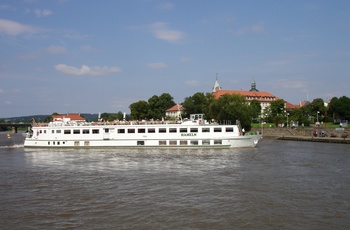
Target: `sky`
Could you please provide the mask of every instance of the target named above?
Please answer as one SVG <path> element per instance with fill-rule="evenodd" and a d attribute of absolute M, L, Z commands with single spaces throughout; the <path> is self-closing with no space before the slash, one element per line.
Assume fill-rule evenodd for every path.
<path fill-rule="evenodd" d="M 0 5 L 0 118 L 58 113 L 103 113 L 130 112 L 129 105 L 168 92 L 177 104 L 198 92 L 211 92 L 217 77 L 222 88 L 228 90 L 249 90 L 254 79 L 259 91 L 268 92 L 293 104 L 322 97 L 325 101 L 335 97 L 350 96 L 350 1 L 344 0 L 163 0 L 1 0 Z"/>

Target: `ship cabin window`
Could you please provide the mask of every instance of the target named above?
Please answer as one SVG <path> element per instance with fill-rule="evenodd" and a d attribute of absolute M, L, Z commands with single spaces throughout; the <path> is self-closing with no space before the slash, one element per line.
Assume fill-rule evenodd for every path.
<path fill-rule="evenodd" d="M 197 133 L 198 132 L 198 128 L 190 128 L 190 132 L 193 133 Z"/>
<path fill-rule="evenodd" d="M 159 133 L 166 133 L 166 128 L 159 128 Z"/>
<path fill-rule="evenodd" d="M 187 140 L 180 140 L 180 145 L 187 145 Z"/>
<path fill-rule="evenodd" d="M 139 128 L 138 131 L 138 133 L 145 133 L 146 132 L 145 128 Z"/>
<path fill-rule="evenodd" d="M 180 128 L 180 133 L 187 133 L 187 128 Z"/>
<path fill-rule="evenodd" d="M 99 129 L 92 129 L 92 134 L 99 134 Z"/>
<path fill-rule="evenodd" d="M 145 142 L 143 141 L 137 141 L 137 145 L 145 145 Z"/>
<path fill-rule="evenodd" d="M 88 129 L 83 129 L 82 132 L 84 134 L 89 134 L 90 132 L 90 130 Z"/>
<path fill-rule="evenodd" d="M 44 134 L 46 134 L 46 130 L 44 130 Z"/>
<path fill-rule="evenodd" d="M 153 128 L 149 128 L 148 131 L 148 133 L 155 133 L 155 129 Z"/>
<path fill-rule="evenodd" d="M 125 133 L 125 129 L 118 129 L 118 134 Z"/>
<path fill-rule="evenodd" d="M 202 140 L 202 145 L 210 145 L 210 140 Z"/>
<path fill-rule="evenodd" d="M 214 127 L 214 132 L 222 132 L 222 131 L 221 127 Z"/>
<path fill-rule="evenodd" d="M 80 130 L 79 129 L 75 129 L 74 131 L 73 129 L 73 134 L 80 134 Z"/>
<path fill-rule="evenodd" d="M 54 130 L 52 130 L 52 134 L 54 134 Z"/>
<path fill-rule="evenodd" d="M 128 133 L 135 133 L 135 129 L 128 129 Z"/>
<path fill-rule="evenodd" d="M 233 132 L 233 127 L 226 127 L 226 132 Z"/>
<path fill-rule="evenodd" d="M 162 140 L 160 140 L 159 143 L 159 145 L 166 145 L 166 141 Z"/>
<path fill-rule="evenodd" d="M 175 128 L 169 128 L 169 133 L 176 133 L 177 131 L 177 129 Z"/>
<path fill-rule="evenodd" d="M 109 133 L 109 128 L 106 128 L 104 129 L 105 133 Z"/>
<path fill-rule="evenodd" d="M 61 130 L 56 130 L 56 133 L 61 133 Z"/>
<path fill-rule="evenodd" d="M 198 140 L 191 140 L 190 143 L 192 145 L 198 145 Z"/>
<path fill-rule="evenodd" d="M 60 145 L 60 142 L 58 140 L 57 145 Z"/>
<path fill-rule="evenodd" d="M 40 135 L 42 132 L 42 130 L 39 130 Z"/>
<path fill-rule="evenodd" d="M 64 130 L 64 134 L 71 134 L 71 130 Z"/>
<path fill-rule="evenodd" d="M 222 140 L 214 140 L 214 145 L 221 145 L 222 144 Z"/>
<path fill-rule="evenodd" d="M 205 132 L 210 132 L 210 128 L 206 127 L 208 128 L 202 128 L 202 132 L 204 133 Z"/>
<path fill-rule="evenodd" d="M 175 140 L 170 140 L 169 143 L 169 145 L 177 145 L 177 141 Z"/>

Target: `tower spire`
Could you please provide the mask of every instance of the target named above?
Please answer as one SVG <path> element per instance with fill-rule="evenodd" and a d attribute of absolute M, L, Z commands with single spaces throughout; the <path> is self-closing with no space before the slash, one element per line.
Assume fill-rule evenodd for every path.
<path fill-rule="evenodd" d="M 218 92 L 216 91 L 221 90 L 221 87 L 218 81 L 218 73 L 216 73 L 216 80 L 214 84 L 214 86 L 212 92 Z"/>

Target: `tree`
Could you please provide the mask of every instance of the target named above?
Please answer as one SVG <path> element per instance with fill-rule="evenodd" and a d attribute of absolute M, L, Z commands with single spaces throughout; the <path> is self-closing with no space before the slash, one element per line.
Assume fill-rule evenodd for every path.
<path fill-rule="evenodd" d="M 245 101 L 245 97 L 237 94 L 225 94 L 218 99 L 213 101 L 210 105 L 210 113 L 214 116 L 216 120 L 220 121 L 222 123 L 235 123 L 238 119 L 240 122 L 242 127 L 244 127 L 248 132 L 251 128 L 251 124 L 252 114 L 251 108 Z"/>
<path fill-rule="evenodd" d="M 210 104 L 214 99 L 213 95 L 210 93 L 205 94 L 200 92 L 198 92 L 193 95 L 194 96 L 186 97 L 182 105 L 185 109 L 184 114 L 185 117 L 189 117 L 190 114 L 204 114 L 206 118 L 211 117 L 209 109 Z"/>
<path fill-rule="evenodd" d="M 347 96 L 343 96 L 338 99 L 337 97 L 332 98 L 330 102 L 328 107 L 328 111 L 327 111 L 330 116 L 332 116 L 333 120 L 337 120 L 335 119 L 342 120 L 349 120 L 350 118 L 350 98 L 346 97 Z"/>
<path fill-rule="evenodd" d="M 323 99 L 319 98 L 317 98 L 313 100 L 308 107 L 310 108 L 311 112 L 311 116 L 318 117 L 318 121 L 323 121 L 326 114 L 327 109 L 326 108 L 324 104 L 324 103 Z"/>
<path fill-rule="evenodd" d="M 131 117 L 132 119 L 141 120 L 147 118 L 148 113 L 149 109 L 149 105 L 146 101 L 142 100 L 139 101 L 134 103 L 133 103 L 129 106 L 131 113 Z"/>
<path fill-rule="evenodd" d="M 254 100 L 251 101 L 250 104 L 251 109 L 252 113 L 253 120 L 258 121 L 258 119 L 261 114 L 261 105 L 259 101 L 254 99 Z"/>

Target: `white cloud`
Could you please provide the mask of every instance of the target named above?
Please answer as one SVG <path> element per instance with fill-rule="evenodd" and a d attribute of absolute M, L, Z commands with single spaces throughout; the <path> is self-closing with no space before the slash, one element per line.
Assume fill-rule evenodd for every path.
<path fill-rule="evenodd" d="M 5 35 L 15 36 L 26 33 L 34 33 L 38 30 L 36 28 L 32 26 L 26 25 L 13 21 L 4 19 L 0 19 L 0 33 L 7 34 Z"/>
<path fill-rule="evenodd" d="M 178 30 L 174 30 L 168 29 L 168 27 L 166 23 L 160 22 L 158 22 L 151 25 L 153 35 L 157 38 L 163 40 L 170 42 L 173 42 L 178 41 L 182 39 L 184 35 L 183 32 L 182 32 Z"/>
<path fill-rule="evenodd" d="M 52 14 L 52 11 L 51 11 L 47 9 L 41 9 L 43 10 L 39 9 L 36 9 L 33 11 L 36 16 L 39 17 L 43 17 L 48 16 Z"/>
<path fill-rule="evenodd" d="M 57 71 L 68 74 L 80 76 L 85 75 L 102 75 L 106 74 L 111 73 L 121 72 L 121 69 L 118 67 L 106 67 L 108 66 L 102 67 L 96 66 L 90 67 L 86 65 L 84 65 L 79 68 L 63 64 L 59 64 L 54 67 Z"/>
<path fill-rule="evenodd" d="M 251 26 L 244 27 L 236 31 L 235 34 L 236 35 L 241 36 L 239 35 L 244 35 L 248 33 L 261 34 L 266 33 L 266 30 L 264 25 L 262 24 L 264 23 L 256 23 L 258 24 L 249 25 Z"/>
<path fill-rule="evenodd" d="M 49 46 L 47 49 L 48 52 L 52 54 L 61 54 L 66 52 L 66 47 L 62 46 Z"/>
<path fill-rule="evenodd" d="M 7 105 L 12 105 L 14 103 L 11 101 L 5 101 L 4 103 Z"/>
<path fill-rule="evenodd" d="M 187 84 L 185 85 L 194 86 L 199 86 L 199 82 L 195 80 L 189 80 L 185 82 Z"/>
<path fill-rule="evenodd" d="M 175 5 L 170 2 L 166 2 L 159 5 L 159 7 L 160 9 L 165 10 L 170 10 L 174 9 Z"/>
<path fill-rule="evenodd" d="M 182 57 L 181 59 L 180 57 L 180 62 L 184 63 L 188 63 L 192 62 L 192 59 L 187 57 Z"/>
<path fill-rule="evenodd" d="M 150 63 L 149 62 L 148 67 L 154 69 L 159 69 L 168 67 L 168 65 L 164 63 L 160 62 L 156 62 L 158 63 Z"/>

